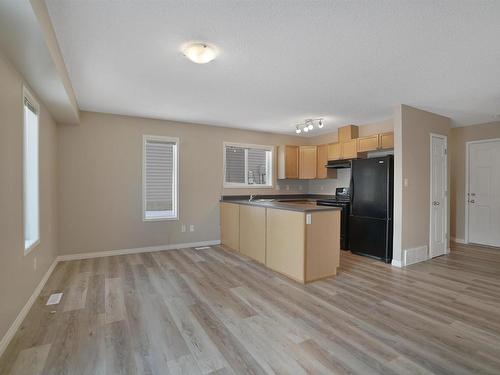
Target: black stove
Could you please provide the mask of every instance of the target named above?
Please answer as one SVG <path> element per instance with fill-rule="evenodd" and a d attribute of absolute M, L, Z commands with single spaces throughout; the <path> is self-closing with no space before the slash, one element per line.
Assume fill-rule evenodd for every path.
<path fill-rule="evenodd" d="M 344 187 L 340 188 L 336 188 L 336 193 L 335 198 L 318 200 L 317 205 L 337 207 L 341 208 L 341 220 L 340 243 L 340 248 L 344 250 L 349 250 L 348 235 L 348 227 L 350 208 L 350 193 L 349 188 Z"/>

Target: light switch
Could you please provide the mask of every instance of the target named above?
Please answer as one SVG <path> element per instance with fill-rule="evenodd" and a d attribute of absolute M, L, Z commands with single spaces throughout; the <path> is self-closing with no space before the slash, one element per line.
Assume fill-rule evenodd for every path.
<path fill-rule="evenodd" d="M 310 214 L 306 214 L 306 224 L 308 225 L 312 224 L 312 215 Z"/>
<path fill-rule="evenodd" d="M 404 178 L 404 187 L 408 187 L 408 178 Z"/>

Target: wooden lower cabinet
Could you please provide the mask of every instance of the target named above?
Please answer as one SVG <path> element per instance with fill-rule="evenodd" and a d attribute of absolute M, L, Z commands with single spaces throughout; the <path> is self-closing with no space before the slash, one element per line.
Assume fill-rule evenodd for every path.
<path fill-rule="evenodd" d="M 240 223 L 239 219 L 240 213 L 240 205 L 238 204 L 221 202 L 220 205 L 221 234 L 221 244 L 233 250 L 239 251 Z"/>
<path fill-rule="evenodd" d="M 239 249 L 241 253 L 261 263 L 265 263 L 266 259 L 266 209 L 267 208 L 241 205 L 240 208 L 240 228 Z"/>
<path fill-rule="evenodd" d="M 266 266 L 299 282 L 304 282 L 304 258 L 305 254 L 304 250 L 305 238 L 305 216 L 303 212 L 298 212 L 275 209 L 267 209 L 267 216 L 266 257 Z"/>
<path fill-rule="evenodd" d="M 274 209 L 267 209 L 266 266 L 301 283 L 305 283 L 336 275 L 340 260 L 340 211 L 327 211 L 306 213 Z M 311 224 L 306 224 L 306 216 L 311 214 Z"/>

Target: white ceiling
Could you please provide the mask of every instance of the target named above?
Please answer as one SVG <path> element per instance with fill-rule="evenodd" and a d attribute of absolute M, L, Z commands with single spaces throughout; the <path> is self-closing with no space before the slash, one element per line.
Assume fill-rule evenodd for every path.
<path fill-rule="evenodd" d="M 180 1 L 81 1 L 47 0 L 48 8 L 80 107 L 86 110 L 279 132 L 293 132 L 293 125 L 306 118 L 323 116 L 327 119 L 325 132 L 345 123 L 363 124 L 388 118 L 397 104 L 404 103 L 451 117 L 456 125 L 494 121 L 500 112 L 500 1 L 419 1 L 332 1 L 280 0 L 266 1 L 202 0 Z M 206 65 L 193 64 L 180 53 L 180 46 L 190 40 L 214 43 L 220 50 L 220 57 Z"/>

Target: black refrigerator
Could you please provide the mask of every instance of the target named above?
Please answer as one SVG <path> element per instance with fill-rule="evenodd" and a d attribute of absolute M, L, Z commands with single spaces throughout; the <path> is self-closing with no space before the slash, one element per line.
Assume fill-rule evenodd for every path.
<path fill-rule="evenodd" d="M 393 215 L 393 155 L 367 159 L 360 159 L 352 160 L 351 188 L 351 200 L 349 220 L 349 244 L 351 252 L 372 257 L 390 263 L 392 259 Z"/>

